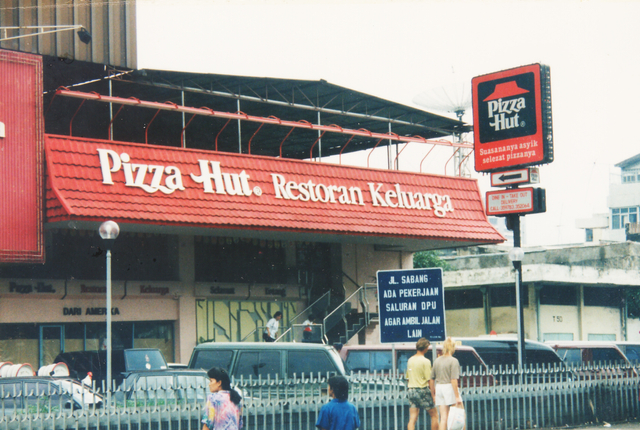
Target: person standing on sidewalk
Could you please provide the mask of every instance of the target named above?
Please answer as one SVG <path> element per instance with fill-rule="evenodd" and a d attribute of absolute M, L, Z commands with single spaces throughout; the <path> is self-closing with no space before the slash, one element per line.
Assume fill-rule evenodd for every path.
<path fill-rule="evenodd" d="M 425 409 L 429 413 L 431 422 L 431 430 L 438 430 L 438 418 L 435 406 L 435 400 L 434 381 L 431 377 L 431 361 L 424 356 L 428 349 L 430 342 L 425 338 L 421 338 L 416 343 L 416 354 L 409 358 L 407 365 L 406 377 L 408 381 L 408 397 L 410 404 L 410 417 L 407 428 L 409 430 L 414 430 L 421 409 Z"/>
<path fill-rule="evenodd" d="M 210 393 L 207 398 L 204 414 L 202 418 L 202 430 L 239 430 L 243 428 L 242 411 L 242 399 L 239 393 L 230 386 L 230 378 L 226 370 L 218 367 L 214 367 L 207 372 L 210 381 L 209 385 Z"/>
<path fill-rule="evenodd" d="M 459 390 L 458 381 L 460 373 L 460 366 L 458 360 L 452 356 L 455 351 L 455 344 L 451 337 L 448 337 L 443 344 L 443 354 L 435 360 L 432 372 L 431 377 L 435 382 L 435 387 L 436 393 L 435 398 L 435 402 L 440 414 L 439 430 L 447 430 L 447 424 L 450 407 L 454 405 L 459 408 L 463 408 L 462 400 Z"/>
<path fill-rule="evenodd" d="M 328 393 L 332 400 L 321 407 L 315 426 L 321 430 L 354 430 L 360 427 L 361 424 L 357 409 L 353 404 L 348 401 L 349 387 L 349 383 L 344 376 L 336 375 L 328 379 Z"/>

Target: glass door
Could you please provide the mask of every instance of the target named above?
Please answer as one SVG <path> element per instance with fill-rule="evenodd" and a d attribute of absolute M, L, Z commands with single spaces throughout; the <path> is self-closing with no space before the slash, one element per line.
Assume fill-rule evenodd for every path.
<path fill-rule="evenodd" d="M 40 355 L 38 368 L 52 363 L 56 356 L 64 351 L 64 333 L 62 325 L 40 325 Z"/>

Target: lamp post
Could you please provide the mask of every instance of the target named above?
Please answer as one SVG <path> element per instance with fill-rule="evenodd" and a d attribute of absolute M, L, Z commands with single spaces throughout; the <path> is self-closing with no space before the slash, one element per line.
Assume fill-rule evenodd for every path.
<path fill-rule="evenodd" d="M 524 250 L 519 247 L 514 247 L 509 252 L 509 258 L 512 262 L 516 272 L 515 283 L 517 313 L 518 353 L 518 369 L 522 373 L 525 350 L 524 347 L 524 332 L 523 309 L 521 300 L 522 268 L 522 261 L 524 257 Z"/>
<path fill-rule="evenodd" d="M 113 221 L 107 221 L 102 223 L 99 229 L 99 233 L 105 244 L 106 248 L 106 334 L 106 349 L 107 371 L 107 402 L 110 403 L 110 396 L 112 380 L 112 342 L 111 319 L 111 263 L 111 248 L 120 231 L 118 224 Z"/>

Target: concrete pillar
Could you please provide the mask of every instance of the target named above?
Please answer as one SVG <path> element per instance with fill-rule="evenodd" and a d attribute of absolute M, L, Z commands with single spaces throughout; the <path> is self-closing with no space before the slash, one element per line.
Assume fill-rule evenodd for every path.
<path fill-rule="evenodd" d="M 181 285 L 181 293 L 178 298 L 178 319 L 175 323 L 175 360 L 180 363 L 187 363 L 196 344 L 195 285 L 195 261 L 194 236 L 179 236 L 179 277 Z"/>

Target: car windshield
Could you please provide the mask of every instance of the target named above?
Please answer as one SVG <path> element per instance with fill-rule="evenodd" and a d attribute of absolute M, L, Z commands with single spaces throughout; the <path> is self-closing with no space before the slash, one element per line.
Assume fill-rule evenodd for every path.
<path fill-rule="evenodd" d="M 640 362 L 640 345 L 621 345 L 624 349 L 625 354 L 628 360 L 632 362 L 632 363 L 636 363 Z"/>
<path fill-rule="evenodd" d="M 167 364 L 161 352 L 157 350 L 126 350 L 125 352 L 126 366 L 127 370 L 131 371 L 142 370 L 159 370 L 167 368 Z"/>

